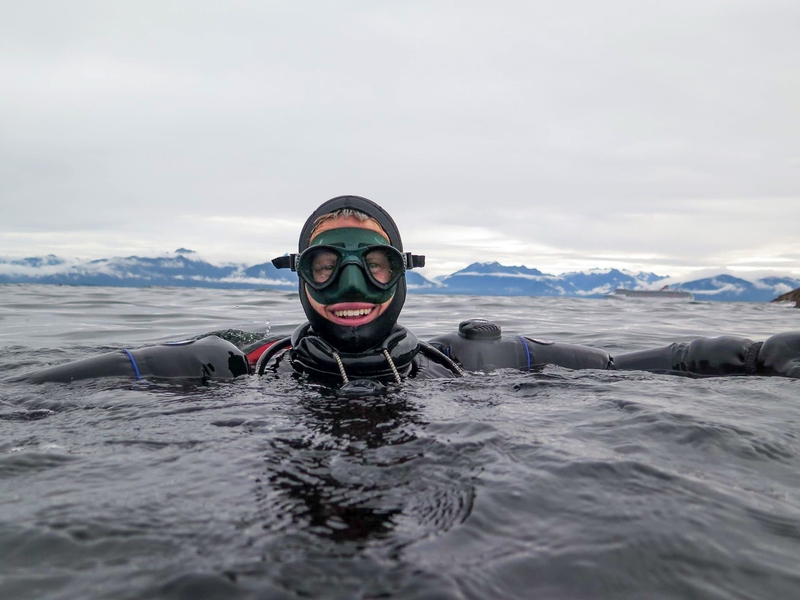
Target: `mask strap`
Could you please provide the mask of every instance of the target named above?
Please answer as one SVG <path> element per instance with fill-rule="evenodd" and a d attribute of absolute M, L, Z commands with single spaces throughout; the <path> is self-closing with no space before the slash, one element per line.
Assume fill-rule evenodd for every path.
<path fill-rule="evenodd" d="M 421 268 L 425 266 L 425 255 L 415 255 L 410 252 L 404 253 L 405 259 L 405 263 L 406 269 Z"/>
<path fill-rule="evenodd" d="M 296 271 L 297 261 L 298 254 L 290 254 L 286 255 L 272 259 L 272 264 L 278 269 L 283 269 L 288 268 L 292 270 L 292 271 Z"/>
<path fill-rule="evenodd" d="M 290 268 L 293 272 L 297 270 L 297 259 L 299 255 L 295 253 L 271 259 L 272 264 L 278 269 Z M 411 252 L 404 253 L 406 269 L 421 268 L 425 266 L 425 256 L 412 254 Z"/>

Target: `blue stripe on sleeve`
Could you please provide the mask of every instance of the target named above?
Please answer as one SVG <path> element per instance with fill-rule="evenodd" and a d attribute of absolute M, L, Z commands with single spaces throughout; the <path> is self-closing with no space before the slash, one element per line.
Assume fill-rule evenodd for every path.
<path fill-rule="evenodd" d="M 131 352 L 127 349 L 123 349 L 123 351 L 126 355 L 131 363 L 135 373 L 137 380 L 141 380 L 142 378 L 137 364 Z"/>
<path fill-rule="evenodd" d="M 531 357 L 527 341 L 524 337 L 520 335 L 521 336 L 516 336 L 519 338 L 525 349 L 527 360 L 527 369 L 530 370 L 531 368 Z"/>

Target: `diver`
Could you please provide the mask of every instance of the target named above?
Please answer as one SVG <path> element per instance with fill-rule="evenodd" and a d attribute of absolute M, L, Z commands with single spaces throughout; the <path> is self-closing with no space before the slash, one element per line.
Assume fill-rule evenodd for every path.
<path fill-rule="evenodd" d="M 584 346 L 541 341 L 529 336 L 503 334 L 499 326 L 485 319 L 471 319 L 460 323 L 458 330 L 423 342 L 397 322 L 406 298 L 406 270 L 424 266 L 426 257 L 405 252 L 399 231 L 392 217 L 378 204 L 359 196 L 339 196 L 320 205 L 306 221 L 300 234 L 298 252 L 272 259 L 276 268 L 288 268 L 298 273 L 300 302 L 308 320 L 285 339 L 268 338 L 243 346 L 212 335 L 196 340 L 116 352 L 40 370 L 26 377 L 30 382 L 67 381 L 97 377 L 124 376 L 142 379 L 179 378 L 205 381 L 230 379 L 245 374 L 294 373 L 337 389 L 344 394 L 366 394 L 384 391 L 386 384 L 399 384 L 407 378 L 461 377 L 465 371 L 489 371 L 501 368 L 529 370 L 548 364 L 573 369 L 616 369 L 682 373 L 700 376 L 739 375 L 777 375 L 800 378 L 800 332 L 779 333 L 762 342 L 734 336 L 701 339 L 612 357 L 605 351 Z"/>

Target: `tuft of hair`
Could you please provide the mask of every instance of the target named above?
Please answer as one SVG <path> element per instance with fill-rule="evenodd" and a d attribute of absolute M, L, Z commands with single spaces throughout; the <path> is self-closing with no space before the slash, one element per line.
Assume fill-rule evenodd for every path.
<path fill-rule="evenodd" d="M 353 217 L 357 218 L 361 222 L 362 222 L 372 219 L 369 215 L 357 210 L 349 208 L 343 208 L 320 216 L 316 218 L 313 224 L 314 225 L 312 232 L 323 222 L 336 219 L 340 217 L 344 218 Z"/>
<path fill-rule="evenodd" d="M 376 223 L 388 238 L 388 233 L 387 235 L 380 223 L 372 217 L 360 211 L 349 208 L 343 208 L 317 217 L 314 221 L 310 237 L 313 238 L 317 230 L 322 223 L 327 221 L 336 219 L 340 217 L 346 218 L 349 217 L 354 217 L 361 222 L 365 222 L 370 220 Z"/>

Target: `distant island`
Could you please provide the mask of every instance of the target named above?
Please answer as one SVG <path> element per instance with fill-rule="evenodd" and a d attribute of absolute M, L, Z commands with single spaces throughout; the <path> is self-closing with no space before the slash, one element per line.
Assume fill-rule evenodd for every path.
<path fill-rule="evenodd" d="M 773 300 L 773 302 L 790 302 L 794 301 L 797 308 L 800 308 L 800 288 L 799 288 L 789 292 L 781 295 Z"/>
<path fill-rule="evenodd" d="M 192 250 L 181 248 L 172 253 L 157 257 L 132 256 L 93 260 L 66 259 L 52 255 L 19 259 L 0 259 L 0 284 L 23 283 L 124 287 L 169 286 L 241 289 L 269 289 L 293 291 L 298 287 L 296 273 L 277 269 L 269 262 L 249 266 L 241 264 L 214 265 L 203 260 Z M 410 293 L 454 295 L 497 296 L 531 296 L 600 298 L 619 288 L 638 290 L 660 289 L 668 277 L 644 272 L 635 273 L 616 269 L 597 269 L 553 275 L 523 266 L 507 266 L 494 262 L 472 264 L 452 274 L 430 280 L 411 270 L 406 276 Z M 722 301 L 767 302 L 791 293 L 798 294 L 800 279 L 789 277 L 767 277 L 752 281 L 726 274 L 673 284 L 669 287 L 691 292 L 697 301 Z"/>

